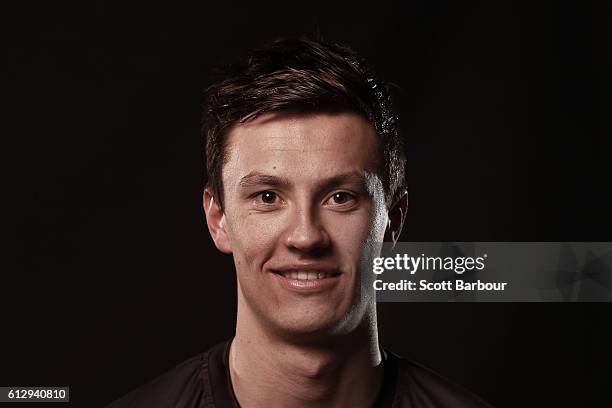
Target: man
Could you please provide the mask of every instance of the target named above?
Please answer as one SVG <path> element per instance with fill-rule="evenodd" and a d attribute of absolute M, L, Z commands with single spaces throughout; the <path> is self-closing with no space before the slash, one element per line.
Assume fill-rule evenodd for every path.
<path fill-rule="evenodd" d="M 238 303 L 235 338 L 178 366 L 172 371 L 118 401 L 110 406 L 162 407 L 483 407 L 488 405 L 457 385 L 378 347 L 375 293 L 360 265 L 378 254 L 380 242 L 398 240 L 407 208 L 402 145 L 388 91 L 350 49 L 305 39 L 279 40 L 251 53 L 246 60 L 207 90 L 204 119 L 208 181 L 203 200 L 209 231 L 219 251 L 233 255 L 237 275 Z"/>

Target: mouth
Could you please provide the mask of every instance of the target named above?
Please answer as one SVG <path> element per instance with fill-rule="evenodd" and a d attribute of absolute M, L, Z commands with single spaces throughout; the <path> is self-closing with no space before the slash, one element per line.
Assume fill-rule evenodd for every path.
<path fill-rule="evenodd" d="M 332 278 L 340 275 L 340 273 L 329 272 L 323 271 L 314 271 L 310 270 L 298 271 L 293 270 L 291 271 L 272 271 L 276 274 L 288 279 L 299 280 L 318 280 Z"/>
<path fill-rule="evenodd" d="M 340 280 L 340 273 L 330 269 L 326 270 L 316 269 L 291 269 L 285 270 L 271 270 L 272 276 L 276 277 L 277 284 L 282 288 L 290 292 L 303 295 L 322 293 L 331 290 L 339 284 Z"/>

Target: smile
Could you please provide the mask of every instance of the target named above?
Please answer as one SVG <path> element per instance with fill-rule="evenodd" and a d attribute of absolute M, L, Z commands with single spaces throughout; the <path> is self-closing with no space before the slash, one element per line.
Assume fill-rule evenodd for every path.
<path fill-rule="evenodd" d="M 307 267 L 303 267 L 291 266 L 272 270 L 270 276 L 274 277 L 278 285 L 286 290 L 294 293 L 303 295 L 321 293 L 332 289 L 338 285 L 340 281 L 340 274 L 337 269 L 327 266 L 319 265 L 319 268 Z"/>
<path fill-rule="evenodd" d="M 289 279 L 300 280 L 316 280 L 329 278 L 334 277 L 339 275 L 339 273 L 324 272 L 316 271 L 275 271 L 275 273 Z"/>

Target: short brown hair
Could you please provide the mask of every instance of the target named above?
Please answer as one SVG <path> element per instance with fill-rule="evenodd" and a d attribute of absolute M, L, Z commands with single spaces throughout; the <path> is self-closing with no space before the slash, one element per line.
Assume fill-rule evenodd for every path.
<path fill-rule="evenodd" d="M 225 161 L 225 136 L 234 124 L 247 122 L 265 113 L 287 110 L 301 112 L 333 111 L 338 110 L 355 112 L 365 117 L 373 126 L 379 135 L 384 167 L 383 182 L 387 206 L 391 205 L 399 199 L 405 190 L 405 158 L 395 112 L 387 85 L 376 77 L 360 57 L 347 47 L 301 38 L 279 39 L 249 53 L 244 60 L 222 72 L 223 77 L 205 90 L 202 133 L 206 141 L 207 184 L 223 209 L 222 167 Z"/>

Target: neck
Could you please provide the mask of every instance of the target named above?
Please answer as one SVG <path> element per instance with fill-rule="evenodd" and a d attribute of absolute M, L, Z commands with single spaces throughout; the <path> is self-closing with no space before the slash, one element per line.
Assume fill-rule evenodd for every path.
<path fill-rule="evenodd" d="M 371 308 L 357 329 L 348 334 L 334 336 L 323 341 L 302 342 L 293 342 L 280 336 L 276 336 L 253 319 L 242 318 L 238 312 L 236 335 L 231 345 L 229 359 L 230 373 L 234 392 L 241 406 L 246 408 L 271 407 L 371 407 L 375 401 L 382 382 L 381 354 L 378 345 L 375 304 Z"/>

